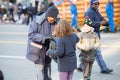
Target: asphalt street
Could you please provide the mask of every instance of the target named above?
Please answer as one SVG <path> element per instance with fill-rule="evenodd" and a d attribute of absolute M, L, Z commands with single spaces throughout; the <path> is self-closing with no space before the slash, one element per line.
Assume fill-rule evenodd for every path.
<path fill-rule="evenodd" d="M 36 80 L 35 67 L 33 63 L 29 61 L 25 58 L 26 53 L 26 49 L 28 26 L 24 25 L 10 24 L 0 24 L 0 70 L 2 70 L 5 78 L 5 80 Z M 101 74 L 100 71 L 99 67 L 96 61 L 95 62 L 93 66 L 92 74 L 91 78 L 93 79 L 91 80 L 120 80 L 120 32 L 113 33 L 107 32 L 109 33 L 102 32 L 101 35 L 102 36 L 101 43 L 101 49 L 103 56 L 104 59 L 108 67 L 113 69 L 115 71 L 110 74 Z M 57 65 L 55 62 L 52 62 L 52 80 L 59 80 L 58 76 Z M 79 72 L 75 70 L 74 77 L 73 75 L 73 80 L 82 80 L 82 72 Z M 80 53 L 78 49 L 77 51 L 77 58 L 79 54 Z M 78 59 L 78 65 L 79 63 L 79 57 Z"/>

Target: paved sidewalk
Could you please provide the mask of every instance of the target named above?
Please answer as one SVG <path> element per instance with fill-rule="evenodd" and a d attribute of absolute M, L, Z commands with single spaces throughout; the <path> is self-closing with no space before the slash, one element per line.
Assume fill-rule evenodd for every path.
<path fill-rule="evenodd" d="M 4 74 L 5 78 L 5 80 L 36 80 L 35 66 L 32 62 L 28 61 L 25 57 L 26 53 L 27 42 L 27 38 L 28 26 L 24 25 L 10 24 L 0 24 L 0 70 L 2 70 Z M 110 68 L 114 69 L 114 72 L 110 74 L 101 74 L 100 71 L 98 64 L 95 62 L 93 66 L 92 75 L 91 80 L 120 80 L 120 45 L 120 32 L 112 33 L 103 33 L 102 31 L 101 36 L 102 36 L 101 43 L 101 48 L 104 59 L 108 66 Z M 52 62 L 52 80 L 59 80 L 59 78 L 57 68 L 57 64 L 54 62 Z M 75 71 L 73 78 L 73 80 L 82 80 L 82 72 L 79 72 Z M 79 51 L 77 49 L 77 56 L 79 55 Z M 78 59 L 78 65 L 79 63 L 79 57 Z"/>

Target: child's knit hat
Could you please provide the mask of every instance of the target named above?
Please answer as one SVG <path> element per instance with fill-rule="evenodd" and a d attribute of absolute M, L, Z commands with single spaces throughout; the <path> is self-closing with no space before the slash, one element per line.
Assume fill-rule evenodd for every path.
<path fill-rule="evenodd" d="M 90 32 L 94 31 L 94 28 L 90 26 L 92 26 L 92 22 L 90 18 L 87 16 L 86 18 L 85 16 L 84 25 L 81 29 L 82 32 Z"/>
<path fill-rule="evenodd" d="M 84 22 L 84 24 L 86 24 L 90 26 L 92 26 L 92 20 L 87 16 L 86 15 Z"/>

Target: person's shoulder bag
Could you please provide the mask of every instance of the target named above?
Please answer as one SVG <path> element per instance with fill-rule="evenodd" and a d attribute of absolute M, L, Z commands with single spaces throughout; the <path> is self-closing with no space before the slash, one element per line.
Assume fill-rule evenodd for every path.
<path fill-rule="evenodd" d="M 32 41 L 28 43 L 27 50 L 26 58 L 31 61 L 33 62 L 37 62 L 35 61 L 39 60 L 39 55 L 43 55 L 39 53 L 41 52 L 40 51 L 43 49 L 43 45 L 39 43 Z M 37 33 L 41 33 L 39 32 L 41 27 L 40 24 L 36 22 L 38 27 L 37 32 Z M 42 21 L 41 22 L 42 24 Z"/>

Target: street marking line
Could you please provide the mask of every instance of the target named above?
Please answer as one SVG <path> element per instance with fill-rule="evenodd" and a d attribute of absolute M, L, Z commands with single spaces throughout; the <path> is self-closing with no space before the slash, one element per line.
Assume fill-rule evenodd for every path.
<path fill-rule="evenodd" d="M 120 62 L 119 62 L 115 65 L 120 65 Z"/>
<path fill-rule="evenodd" d="M 12 24 L 8 24 L 2 23 L 4 24 L 1 24 L 0 28 L 12 27 L 13 29 L 15 26 L 15 29 L 17 25 L 17 28 L 23 28 L 27 29 L 27 26 L 26 25 L 22 25 Z"/>
<path fill-rule="evenodd" d="M 0 58 L 5 58 L 16 59 L 25 59 L 25 57 L 21 56 L 12 56 L 0 55 Z"/>
<path fill-rule="evenodd" d="M 27 42 L 21 41 L 0 41 L 0 44 L 27 44 Z M 109 44 L 104 45 L 106 44 L 100 46 L 103 48 L 108 48 L 106 47 L 115 48 L 120 48 L 120 45 L 116 44 L 111 44 L 107 45 Z"/>
<path fill-rule="evenodd" d="M 27 44 L 27 42 L 19 41 L 0 41 L 0 44 Z"/>
<path fill-rule="evenodd" d="M 28 33 L 26 32 L 0 32 L 0 34 L 17 34 L 15 35 L 20 34 L 24 34 L 24 35 Z"/>
<path fill-rule="evenodd" d="M 120 45 L 115 44 L 117 45 L 113 44 L 110 44 L 112 45 L 101 45 L 101 47 L 106 48 L 108 47 L 113 48 L 120 48 Z"/>

